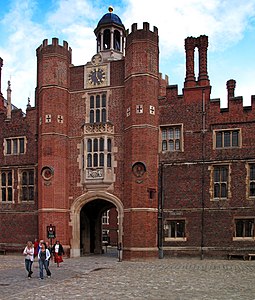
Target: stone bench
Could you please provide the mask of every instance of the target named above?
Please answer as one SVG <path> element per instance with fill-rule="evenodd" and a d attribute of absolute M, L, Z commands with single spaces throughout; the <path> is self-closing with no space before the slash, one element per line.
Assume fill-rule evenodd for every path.
<path fill-rule="evenodd" d="M 248 259 L 251 260 L 252 260 L 252 257 L 255 257 L 255 256 L 254 252 L 253 254 L 248 254 Z"/>
<path fill-rule="evenodd" d="M 244 253 L 229 253 L 228 256 L 229 261 L 232 257 L 238 257 L 241 258 L 239 257 L 243 258 L 244 261 L 246 256 Z"/>

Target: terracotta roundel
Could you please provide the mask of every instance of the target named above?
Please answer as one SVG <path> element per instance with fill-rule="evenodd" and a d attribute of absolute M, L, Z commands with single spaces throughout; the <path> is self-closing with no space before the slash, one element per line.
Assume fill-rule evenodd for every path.
<path fill-rule="evenodd" d="M 53 177 L 54 171 L 52 167 L 46 166 L 42 168 L 41 172 L 41 176 L 42 176 L 44 180 L 49 180 Z"/>
<path fill-rule="evenodd" d="M 143 175 L 146 171 L 146 167 L 144 163 L 142 162 L 137 162 L 135 163 L 134 163 L 132 168 L 133 174 L 137 177 L 142 177 Z"/>

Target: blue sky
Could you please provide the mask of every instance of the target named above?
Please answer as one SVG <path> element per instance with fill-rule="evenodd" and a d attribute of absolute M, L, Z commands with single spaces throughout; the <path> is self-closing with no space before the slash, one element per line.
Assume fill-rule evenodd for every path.
<path fill-rule="evenodd" d="M 226 81 L 234 78 L 237 82 L 235 96 L 244 96 L 244 105 L 249 105 L 251 95 L 255 94 L 255 0 L 160 0 L 156 1 L 140 0 L 97 1 L 87 0 L 0 0 L 1 7 L 0 14 L 0 56 L 4 61 L 2 72 L 2 93 L 6 98 L 7 81 L 11 79 L 12 95 L 12 103 L 24 110 L 27 103 L 27 98 L 31 97 L 31 104 L 34 105 L 34 92 L 36 85 L 36 49 L 45 38 L 59 37 L 60 41 L 66 40 L 73 51 L 73 57 L 72 61 L 74 65 L 81 65 L 89 61 L 95 52 L 96 43 L 93 31 L 101 17 L 108 12 L 109 5 L 114 6 L 114 11 L 121 19 L 126 28 L 131 28 L 132 23 L 138 23 L 138 28 L 142 27 L 142 22 L 149 22 L 151 27 L 157 26 L 159 31 L 160 51 L 160 73 L 169 76 L 169 84 L 177 84 L 181 95 L 185 76 L 185 60 L 184 39 L 189 36 L 197 37 L 202 34 L 209 35 L 208 62 L 208 71 L 212 87 L 211 98 L 221 98 L 221 106 L 226 107 Z"/>

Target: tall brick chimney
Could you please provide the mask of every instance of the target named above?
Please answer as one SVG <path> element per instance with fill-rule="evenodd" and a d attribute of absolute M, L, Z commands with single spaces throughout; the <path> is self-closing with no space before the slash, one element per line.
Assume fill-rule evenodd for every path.
<path fill-rule="evenodd" d="M 209 86 L 210 84 L 208 75 L 207 70 L 207 55 L 208 41 L 208 37 L 205 35 L 200 35 L 202 36 L 196 38 L 192 37 L 189 37 L 185 39 L 186 62 L 186 76 L 184 86 L 188 88 L 190 87 L 203 86 Z M 196 79 L 194 71 L 194 54 L 195 48 L 198 48 L 199 61 L 198 66 L 199 64 L 199 70 L 198 78 L 197 82 Z"/>
<path fill-rule="evenodd" d="M 228 93 L 227 98 L 229 99 L 235 96 L 235 92 L 236 82 L 234 79 L 229 79 L 231 80 L 228 80 L 226 84 Z"/>
<path fill-rule="evenodd" d="M 198 79 L 199 85 L 208 85 L 209 83 L 209 79 L 207 71 L 207 55 L 208 41 L 208 37 L 204 35 L 201 35 L 201 36 L 197 38 L 197 43 L 199 54 L 199 72 Z"/>

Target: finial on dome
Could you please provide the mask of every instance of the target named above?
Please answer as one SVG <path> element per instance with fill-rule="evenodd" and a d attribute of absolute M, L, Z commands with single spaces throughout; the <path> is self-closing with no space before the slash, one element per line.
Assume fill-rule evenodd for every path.
<path fill-rule="evenodd" d="M 113 11 L 113 7 L 111 6 L 109 6 L 108 10 L 111 14 Z"/>

